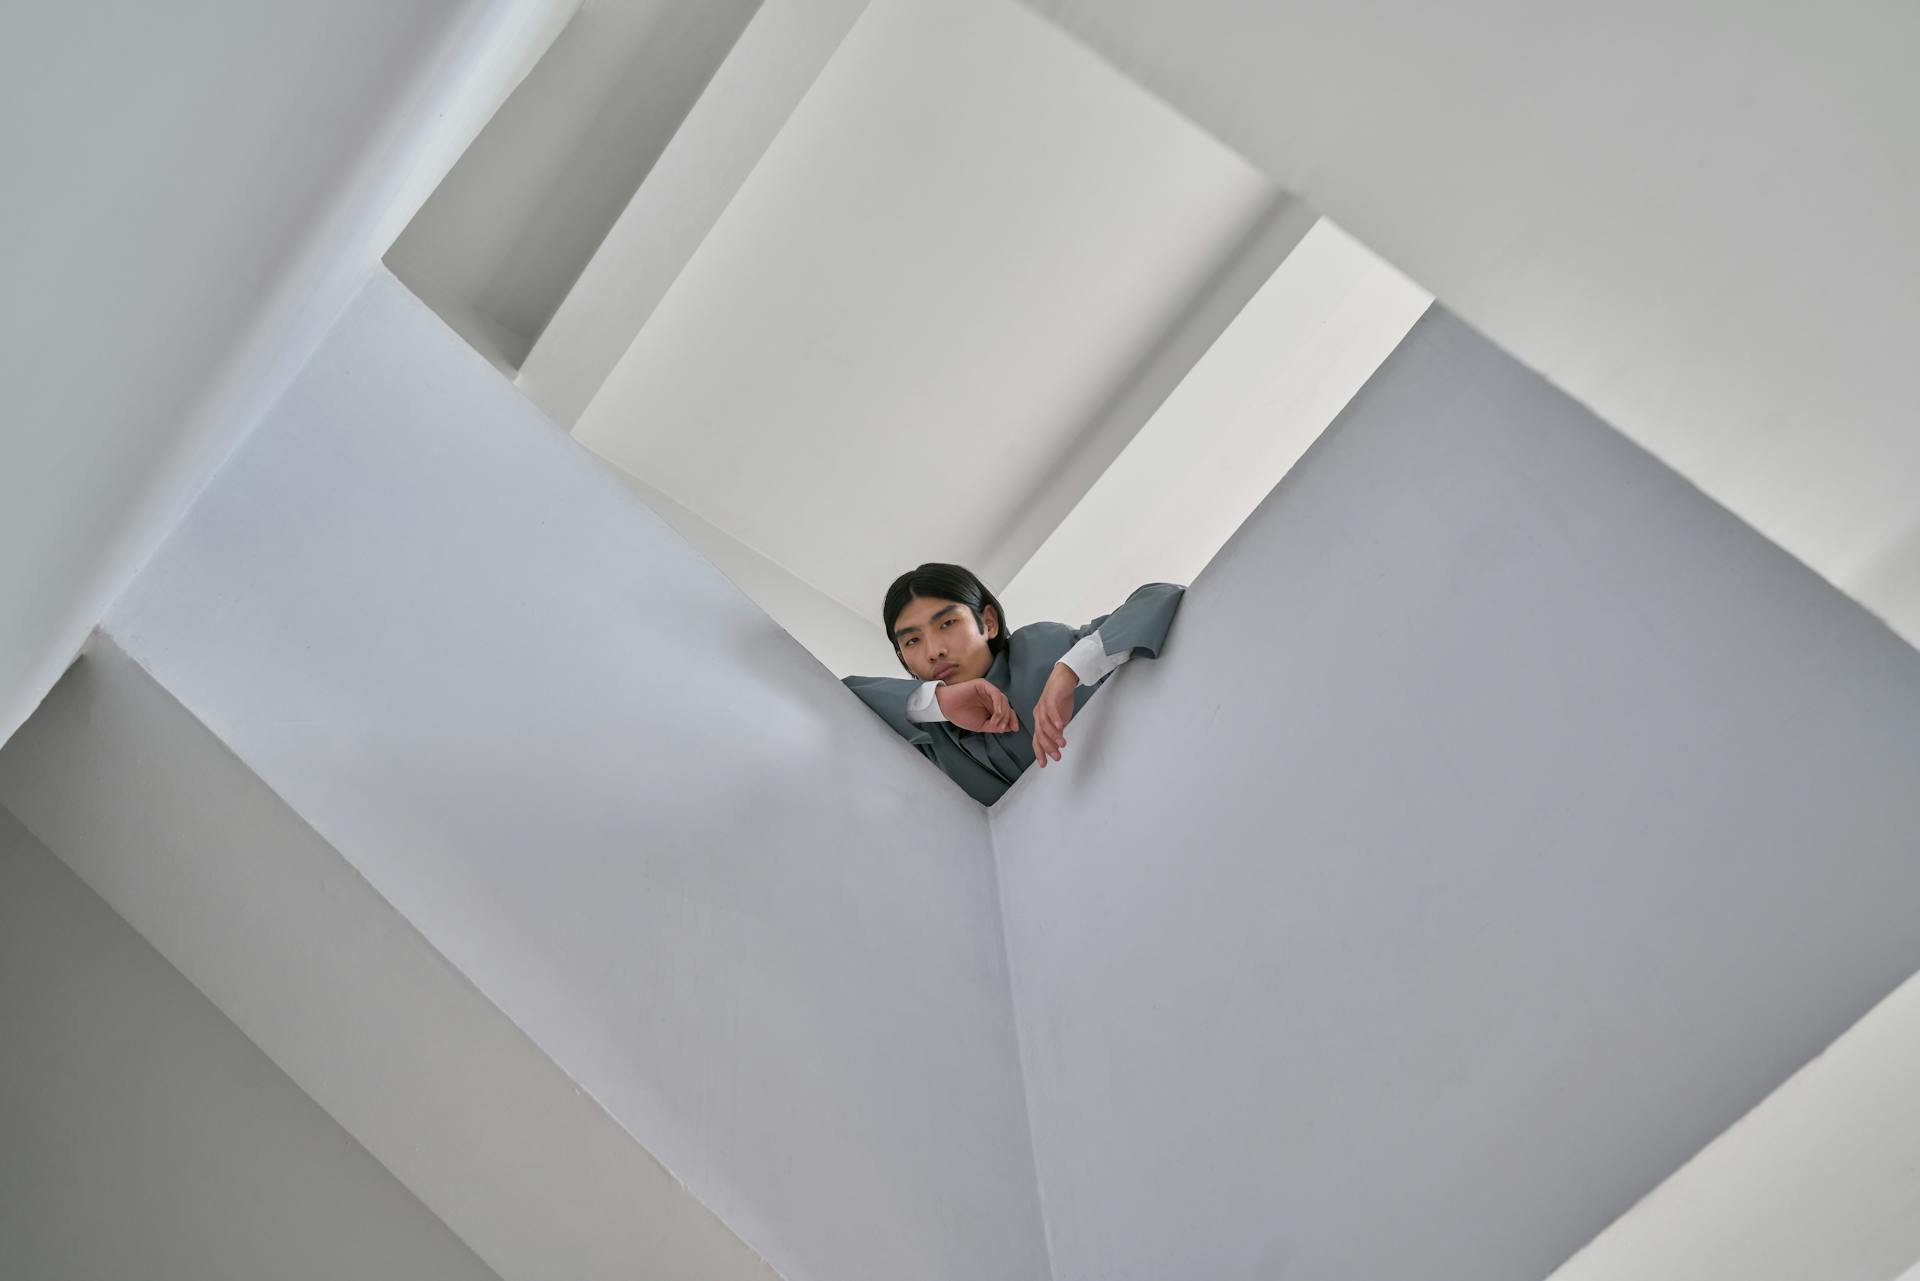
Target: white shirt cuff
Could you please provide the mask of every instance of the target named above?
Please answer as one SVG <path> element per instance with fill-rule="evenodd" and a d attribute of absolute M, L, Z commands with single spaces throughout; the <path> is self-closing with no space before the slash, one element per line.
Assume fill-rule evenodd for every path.
<path fill-rule="evenodd" d="M 1097 630 L 1076 643 L 1059 661 L 1075 672 L 1081 685 L 1093 685 L 1132 657 L 1132 650 L 1125 650 L 1118 654 L 1109 655 L 1105 651 L 1103 641 Z"/>
<path fill-rule="evenodd" d="M 937 692 L 941 681 L 925 681 L 909 697 L 906 704 L 906 713 L 908 720 L 916 722 L 940 722 L 948 720 L 937 700 Z"/>

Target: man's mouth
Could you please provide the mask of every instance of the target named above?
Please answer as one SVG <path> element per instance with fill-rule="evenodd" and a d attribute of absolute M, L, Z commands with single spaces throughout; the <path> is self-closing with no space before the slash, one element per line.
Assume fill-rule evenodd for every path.
<path fill-rule="evenodd" d="M 958 669 L 955 665 L 948 664 L 937 669 L 934 675 L 934 679 L 940 680 L 944 680 Z"/>

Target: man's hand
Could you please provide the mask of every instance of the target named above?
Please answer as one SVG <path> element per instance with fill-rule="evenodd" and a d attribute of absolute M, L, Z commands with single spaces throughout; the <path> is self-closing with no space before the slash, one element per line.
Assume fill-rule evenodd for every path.
<path fill-rule="evenodd" d="M 979 732 L 996 733 L 1013 732 L 1021 727 L 1006 695 L 987 679 L 980 678 L 951 685 L 942 685 L 936 691 L 936 700 L 949 721 L 965 729 Z"/>
<path fill-rule="evenodd" d="M 1063 730 L 1074 714 L 1074 700 L 1080 677 L 1063 663 L 1057 662 L 1034 708 L 1035 731 L 1033 738 L 1033 753 L 1043 769 L 1050 758 L 1058 762 L 1066 742 Z"/>

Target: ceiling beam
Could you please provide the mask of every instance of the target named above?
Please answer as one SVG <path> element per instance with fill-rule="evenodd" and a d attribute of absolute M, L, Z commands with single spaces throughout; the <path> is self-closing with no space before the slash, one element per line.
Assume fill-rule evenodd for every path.
<path fill-rule="evenodd" d="M 1282 194 L 1228 255 L 1214 275 L 1181 312 L 1174 316 L 1153 349 L 1064 448 L 1056 464 L 1042 471 L 1038 483 L 976 569 L 990 582 L 1010 584 L 1061 522 L 1070 513 L 1315 224 L 1317 216 L 1304 205 Z"/>
<path fill-rule="evenodd" d="M 866 0 L 765 0 L 526 356 L 516 381 L 521 390 L 569 432 L 866 7 Z"/>

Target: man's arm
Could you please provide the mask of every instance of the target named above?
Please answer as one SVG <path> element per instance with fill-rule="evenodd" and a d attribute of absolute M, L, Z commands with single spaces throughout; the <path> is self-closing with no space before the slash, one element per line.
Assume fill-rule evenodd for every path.
<path fill-rule="evenodd" d="M 1181 585 L 1154 582 L 1136 589 L 1119 608 L 1077 630 L 1077 641 L 1054 667 L 1034 707 L 1033 753 L 1042 769 L 1050 760 L 1059 761 L 1066 742 L 1064 728 L 1073 717 L 1076 686 L 1097 682 L 1138 651 L 1151 658 L 1157 656 L 1185 590 Z"/>
<path fill-rule="evenodd" d="M 1150 658 L 1157 657 L 1186 590 L 1180 585 L 1165 583 L 1148 583 L 1138 588 L 1111 614 L 1100 616 L 1075 632 L 1076 641 L 1082 641 L 1097 631 L 1102 641 L 1102 652 L 1109 650 L 1130 656 L 1137 652 Z"/>
<path fill-rule="evenodd" d="M 941 707 L 937 695 L 942 682 L 930 680 L 922 683 L 908 698 L 905 705 L 906 715 L 909 720 L 918 723 L 947 721 L 949 719 Z"/>
<path fill-rule="evenodd" d="M 1058 662 L 1070 668 L 1076 675 L 1081 686 L 1095 684 L 1132 657 L 1132 649 L 1126 649 L 1116 654 L 1107 654 L 1101 632 L 1097 629 L 1074 644 Z"/>
<path fill-rule="evenodd" d="M 945 721 L 975 732 L 1004 733 L 1018 728 L 1018 719 L 1004 693 L 983 678 L 947 686 L 939 681 L 924 682 L 907 701 L 907 717 L 918 724 Z"/>

